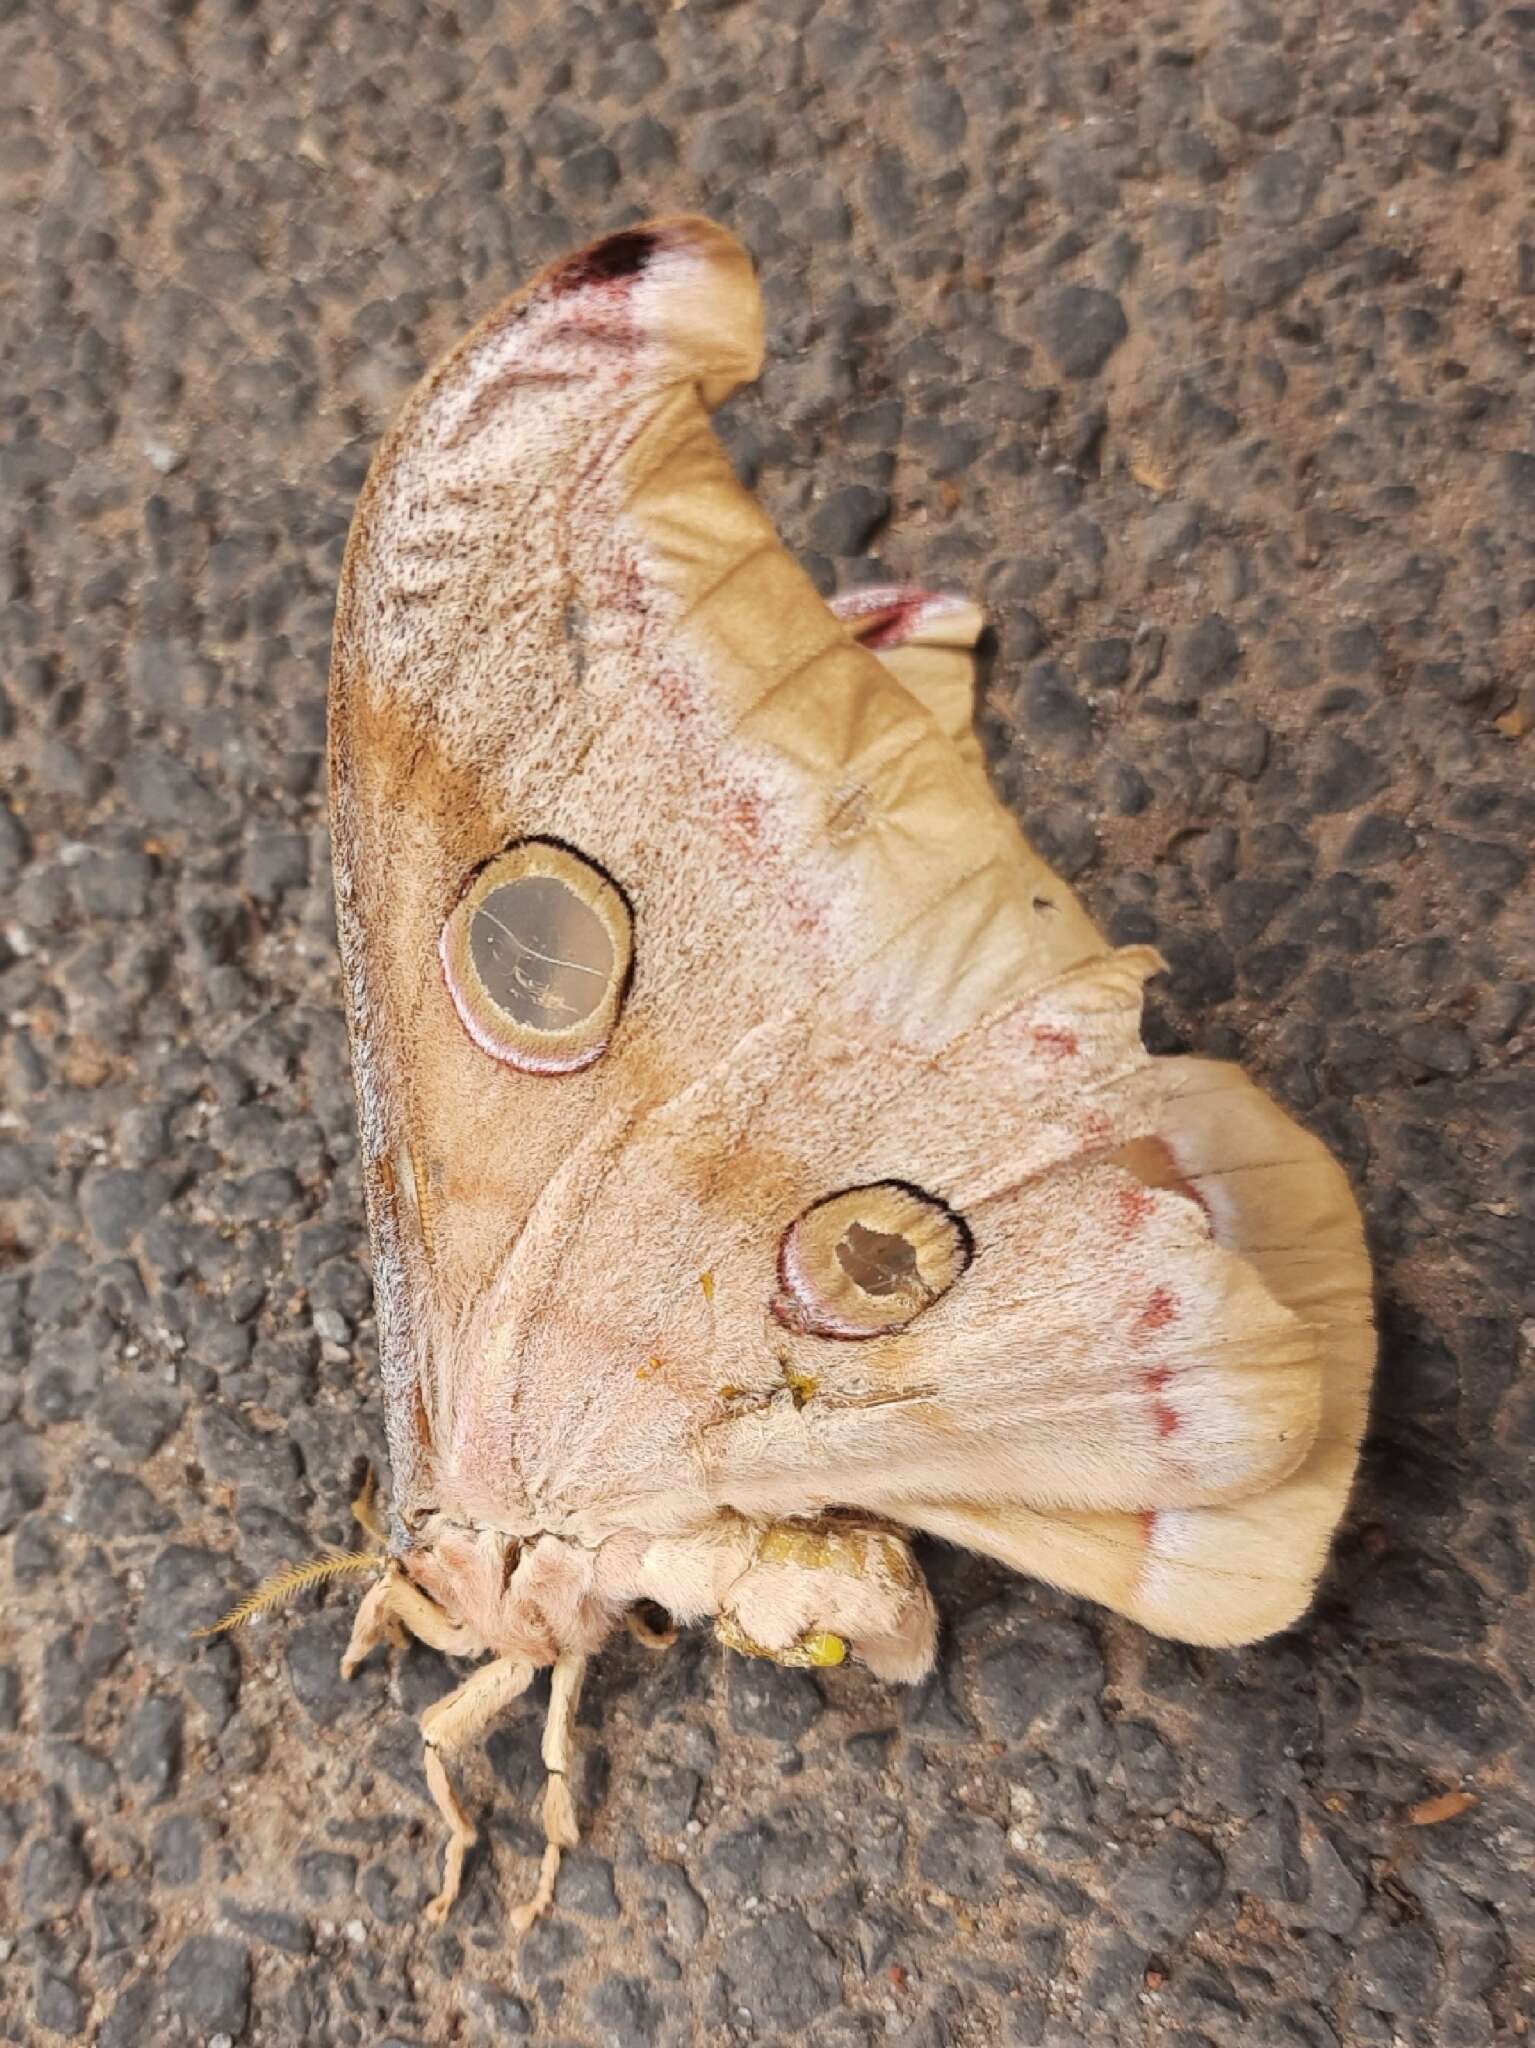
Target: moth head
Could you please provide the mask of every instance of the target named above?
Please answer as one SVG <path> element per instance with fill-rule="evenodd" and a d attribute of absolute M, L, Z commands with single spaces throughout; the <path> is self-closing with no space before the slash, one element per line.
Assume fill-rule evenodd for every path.
<path fill-rule="evenodd" d="M 525 1538 L 432 1516 L 398 1562 L 404 1575 L 455 1624 L 470 1633 L 483 1649 L 542 1668 L 562 1654 L 586 1655 L 599 1648 L 613 1626 L 618 1611 L 599 1589 L 594 1553 L 549 1535 Z"/>

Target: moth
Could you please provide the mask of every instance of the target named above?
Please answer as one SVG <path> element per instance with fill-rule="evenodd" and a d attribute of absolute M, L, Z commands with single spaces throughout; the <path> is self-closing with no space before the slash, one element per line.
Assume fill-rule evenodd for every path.
<path fill-rule="evenodd" d="M 826 604 L 733 474 L 708 415 L 762 363 L 761 301 L 743 248 L 707 220 L 677 217 L 622 231 L 556 264 L 482 322 L 427 375 L 378 451 L 356 511 L 340 586 L 330 696 L 330 782 L 337 909 L 357 1094 L 393 1491 L 386 1538 L 344 1664 L 408 1633 L 479 1668 L 423 1716 L 426 1776 L 450 1836 L 433 1920 L 449 1911 L 474 1834 L 448 1767 L 550 1665 L 543 1868 L 518 1927 L 545 1908 L 576 1823 L 567 1775 L 583 1668 L 625 1616 L 707 1621 L 730 1651 L 806 1666 L 859 1658 L 884 1680 L 916 1681 L 933 1663 L 937 1617 L 910 1542 L 922 1531 L 1099 1602 L 1154 1632 L 1203 1645 L 1239 1644 L 1286 1627 L 1305 1611 L 1352 1479 L 1374 1357 L 1369 1273 L 1355 1203 L 1335 1161 L 1233 1066 L 1145 1052 L 1138 1024 L 1154 951 L 1111 948 L 990 791 L 970 721 L 977 609 L 944 593 L 881 587 Z"/>

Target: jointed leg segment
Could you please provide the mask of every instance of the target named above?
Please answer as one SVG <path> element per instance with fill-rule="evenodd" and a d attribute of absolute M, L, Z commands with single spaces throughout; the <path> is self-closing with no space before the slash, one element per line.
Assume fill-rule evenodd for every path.
<path fill-rule="evenodd" d="M 533 1666 L 521 1660 L 501 1659 L 473 1673 L 463 1684 L 427 1709 L 421 1717 L 427 1783 L 450 1832 L 441 1890 L 427 1908 L 427 1918 L 436 1925 L 446 1917 L 460 1890 L 464 1857 L 478 1836 L 448 1778 L 443 1757 L 460 1751 L 477 1739 L 511 1702 L 526 1690 L 534 1674 Z"/>
<path fill-rule="evenodd" d="M 449 1832 L 441 1889 L 425 1911 L 433 1925 L 443 1922 L 460 1892 L 465 1856 L 478 1837 L 448 1775 L 447 1760 L 470 1746 L 531 1683 L 536 1668 L 525 1660 L 502 1657 L 475 1672 L 421 1715 L 426 1782 Z M 543 1819 L 546 1843 L 534 1896 L 510 1915 L 514 1929 L 522 1933 L 551 1903 L 562 1851 L 579 1840 L 569 1779 L 574 1723 L 586 1659 L 566 1654 L 555 1662 L 541 1754 L 549 1774 L 544 1796 Z M 387 1568 L 360 1605 L 341 1669 L 349 1678 L 380 1641 L 403 1647 L 406 1630 L 447 1654 L 469 1654 L 479 1647 L 471 1632 L 452 1622 L 396 1568 Z"/>
<path fill-rule="evenodd" d="M 587 1659 L 568 1654 L 559 1657 L 552 1669 L 550 1702 L 542 1740 L 542 1758 L 549 1774 L 545 1789 L 543 1818 L 546 1841 L 538 1884 L 531 1898 L 511 1911 L 513 1931 L 524 1933 L 552 1902 L 562 1850 L 577 1845 L 579 1834 L 569 1780 L 575 1718 Z"/>

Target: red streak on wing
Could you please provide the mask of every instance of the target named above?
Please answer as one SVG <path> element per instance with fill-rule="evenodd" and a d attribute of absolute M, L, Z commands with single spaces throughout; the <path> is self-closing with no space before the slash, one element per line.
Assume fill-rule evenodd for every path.
<path fill-rule="evenodd" d="M 1137 1331 L 1149 1333 L 1164 1328 L 1177 1317 L 1178 1309 L 1177 1299 L 1167 1287 L 1159 1286 L 1152 1293 L 1136 1322 Z"/>
<path fill-rule="evenodd" d="M 1141 1381 L 1151 1398 L 1152 1415 L 1159 1437 L 1166 1439 L 1176 1433 L 1180 1426 L 1180 1419 L 1175 1409 L 1163 1397 L 1172 1377 L 1169 1367 L 1159 1365 L 1144 1368 Z M 1138 1336 L 1148 1336 L 1172 1323 L 1178 1313 L 1178 1302 L 1169 1289 L 1159 1286 L 1152 1293 L 1133 1327 Z"/>
<path fill-rule="evenodd" d="M 1139 1512 L 1137 1518 L 1140 1525 L 1143 1540 L 1149 1548 L 1153 1540 L 1158 1513 L 1154 1510 L 1144 1510 Z"/>
<path fill-rule="evenodd" d="M 738 788 L 727 793 L 720 810 L 721 832 L 727 843 L 744 856 L 749 857 L 760 852 L 763 835 L 762 801 L 756 793 L 748 789 Z"/>
<path fill-rule="evenodd" d="M 1117 1218 L 1122 1233 L 1128 1236 L 1134 1233 L 1151 1213 L 1154 1207 L 1154 1199 L 1150 1191 L 1138 1182 L 1117 1188 L 1115 1195 Z"/>
<path fill-rule="evenodd" d="M 1035 1048 L 1044 1056 L 1052 1060 L 1059 1060 L 1076 1056 L 1079 1049 L 1078 1041 L 1075 1033 L 1063 1027 L 1042 1025 L 1033 1028 L 1030 1035 Z"/>
<path fill-rule="evenodd" d="M 1114 1136 L 1114 1126 L 1112 1118 L 1104 1110 L 1094 1109 L 1085 1113 L 1080 1119 L 1080 1129 L 1085 1150 L 1092 1152 L 1101 1150 L 1110 1144 Z"/>
<path fill-rule="evenodd" d="M 933 601 L 937 594 L 926 590 L 916 590 L 902 594 L 900 599 L 867 612 L 859 612 L 845 606 L 841 614 L 864 646 L 876 651 L 898 647 L 905 643 L 915 629 L 920 615 Z"/>

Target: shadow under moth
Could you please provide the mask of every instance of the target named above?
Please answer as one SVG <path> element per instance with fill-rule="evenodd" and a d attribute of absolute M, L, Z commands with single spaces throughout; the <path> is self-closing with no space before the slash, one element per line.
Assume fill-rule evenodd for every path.
<path fill-rule="evenodd" d="M 991 793 L 970 724 L 975 608 L 945 594 L 879 587 L 826 604 L 731 471 L 708 414 L 761 367 L 761 302 L 744 250 L 707 220 L 680 217 L 626 230 L 558 263 L 480 324 L 422 382 L 378 452 L 355 514 L 339 595 L 329 709 L 334 869 L 374 1268 L 393 1495 L 379 1550 L 307 1569 L 377 1571 L 358 1613 L 345 1669 L 406 1630 L 453 1656 L 489 1659 L 423 1716 L 427 1780 L 451 1835 L 435 1919 L 449 1910 L 474 1833 L 448 1766 L 550 1665 L 542 1873 L 518 1927 L 545 1907 L 576 1822 L 566 1776 L 583 1665 L 625 1616 L 709 1620 L 730 1650 L 810 1666 L 856 1656 L 886 1680 L 915 1681 L 933 1661 L 936 1615 L 908 1538 L 927 1531 L 1193 1644 L 1236 1645 L 1286 1627 L 1305 1610 L 1351 1484 L 1374 1356 L 1369 1270 L 1349 1185 L 1327 1152 L 1231 1065 L 1145 1052 L 1138 1024 L 1154 951 L 1111 948 Z"/>

